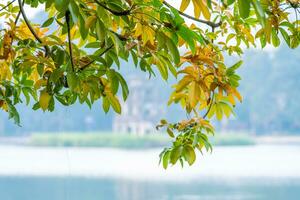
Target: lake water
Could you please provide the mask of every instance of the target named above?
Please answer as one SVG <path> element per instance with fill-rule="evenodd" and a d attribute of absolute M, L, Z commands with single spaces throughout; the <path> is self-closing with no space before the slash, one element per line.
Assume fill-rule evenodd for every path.
<path fill-rule="evenodd" d="M 157 163 L 158 149 L 144 150 L 88 149 L 40 148 L 5 146 L 0 146 L 0 200 L 7 200 L 199 200 L 212 200 L 216 199 L 235 200 L 245 199 L 272 200 L 282 199 L 287 200 L 300 200 L 300 146 L 259 146 L 244 147 L 216 147 L 213 154 L 199 155 L 197 162 L 194 166 L 185 168 L 173 167 L 165 171 Z"/>
<path fill-rule="evenodd" d="M 197 180 L 190 182 L 179 183 L 167 182 L 135 181 L 107 179 L 79 178 L 71 178 L 21 177 L 0 177 L 0 197 L 4 200 L 192 200 L 213 199 L 228 200 L 251 199 L 255 200 L 300 199 L 300 179 L 250 179 L 228 180 L 220 180 L 216 179 L 210 180 Z"/>

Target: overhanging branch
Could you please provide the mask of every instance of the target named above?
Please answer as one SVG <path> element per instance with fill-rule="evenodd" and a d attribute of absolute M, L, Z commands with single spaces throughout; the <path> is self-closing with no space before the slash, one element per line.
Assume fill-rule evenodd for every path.
<path fill-rule="evenodd" d="M 18 0 L 20 11 L 27 26 L 32 34 L 39 43 L 42 44 L 43 42 L 39 36 L 37 34 L 31 25 L 28 19 L 24 10 L 22 0 Z M 44 45 L 45 51 L 45 56 L 47 57 L 49 54 L 50 50 L 48 46 Z"/>
<path fill-rule="evenodd" d="M 73 72 L 76 69 L 74 69 L 75 67 L 74 66 L 73 55 L 72 42 L 70 30 L 70 12 L 68 9 L 65 14 L 66 22 L 67 26 L 68 38 L 68 44 L 69 50 L 70 60 Z"/>
<path fill-rule="evenodd" d="M 210 21 L 199 19 L 198 19 L 187 14 L 177 9 L 165 1 L 163 1 L 163 4 L 170 8 L 177 10 L 179 14 L 185 17 L 195 21 L 201 23 L 205 24 L 213 28 L 213 29 L 222 25 L 222 21 L 221 21 L 217 23 L 212 22 Z"/>
<path fill-rule="evenodd" d="M 15 21 L 15 22 L 16 27 L 21 14 L 21 10 L 20 10 L 17 15 Z M 23 0 L 22 5 L 23 6 L 24 6 L 25 0 Z"/>

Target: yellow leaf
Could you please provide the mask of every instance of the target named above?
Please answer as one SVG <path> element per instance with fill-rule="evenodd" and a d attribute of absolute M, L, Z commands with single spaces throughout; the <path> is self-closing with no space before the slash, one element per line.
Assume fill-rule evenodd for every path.
<path fill-rule="evenodd" d="M 197 19 L 198 17 L 199 19 L 201 12 L 205 19 L 206 18 L 208 20 L 210 19 L 210 15 L 211 15 L 208 9 L 208 5 L 207 7 L 205 0 L 191 0 L 193 1 L 194 9 L 194 14 Z"/>
<path fill-rule="evenodd" d="M 155 32 L 149 27 L 147 26 L 143 26 L 143 36 L 142 34 L 143 43 L 146 44 L 149 40 L 150 44 L 154 45 Z"/>
<path fill-rule="evenodd" d="M 40 106 L 43 110 L 44 111 L 48 108 L 51 97 L 44 89 L 42 92 L 41 90 L 39 102 Z"/>
<path fill-rule="evenodd" d="M 241 103 L 242 101 L 242 97 L 239 92 L 235 89 L 233 90 L 233 94 Z"/>
<path fill-rule="evenodd" d="M 200 99 L 201 91 L 199 85 L 195 82 L 194 81 L 190 84 L 189 93 L 189 101 L 192 108 L 194 108 L 197 104 Z"/>
<path fill-rule="evenodd" d="M 115 97 L 112 93 L 108 92 L 107 95 L 109 102 L 113 108 L 116 113 L 121 114 L 121 106 L 119 101 L 117 97 Z"/>
<path fill-rule="evenodd" d="M 90 16 L 86 19 L 85 24 L 85 28 L 88 29 L 90 28 L 95 21 L 96 20 L 96 16 L 95 15 L 91 15 L 93 16 Z"/>
<path fill-rule="evenodd" d="M 192 0 L 194 7 L 194 14 L 195 18 L 199 18 L 201 13 L 200 5 L 199 4 L 199 0 Z"/>
<path fill-rule="evenodd" d="M 219 120 L 221 120 L 223 116 L 223 112 L 221 106 L 218 104 L 216 104 L 216 116 L 217 120 L 221 121 Z"/>
<path fill-rule="evenodd" d="M 185 76 L 182 80 L 180 80 L 178 84 L 176 86 L 176 92 L 180 92 L 181 91 L 188 85 L 193 81 L 193 77 L 189 76 Z"/>
<path fill-rule="evenodd" d="M 264 32 L 266 39 L 267 42 L 270 43 L 271 39 L 272 23 L 270 19 L 266 21 L 266 28 L 265 26 Z"/>
<path fill-rule="evenodd" d="M 190 3 L 190 0 L 182 0 L 180 8 L 180 12 L 181 10 L 182 12 L 186 10 Z"/>
<path fill-rule="evenodd" d="M 228 97 L 229 102 L 234 106 L 236 105 L 235 100 L 233 95 L 229 94 Z"/>
<path fill-rule="evenodd" d="M 46 86 L 47 84 L 47 80 L 41 79 L 40 79 L 36 81 L 34 87 L 36 90 L 41 88 L 42 86 Z"/>
<path fill-rule="evenodd" d="M 211 15 L 208 9 L 208 6 L 205 4 L 207 3 L 202 0 L 198 0 L 200 7 L 201 10 L 204 17 L 205 18 L 208 20 L 209 20 Z"/>
<path fill-rule="evenodd" d="M 135 32 L 134 36 L 137 37 L 138 37 L 143 34 L 143 27 L 141 23 L 137 23 L 135 28 Z"/>

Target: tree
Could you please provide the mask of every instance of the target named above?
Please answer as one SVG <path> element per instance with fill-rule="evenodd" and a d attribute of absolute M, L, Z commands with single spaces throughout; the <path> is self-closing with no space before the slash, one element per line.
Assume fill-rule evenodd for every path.
<path fill-rule="evenodd" d="M 117 93 L 122 90 L 123 101 L 128 97 L 129 89 L 122 75 L 118 72 L 120 68 L 120 59 L 125 60 L 132 59 L 136 67 L 152 76 L 159 73 L 165 81 L 171 75 L 178 79 L 168 104 L 179 103 L 190 118 L 173 124 L 163 120 L 156 128 L 165 127 L 173 142 L 171 147 L 164 149 L 160 156 L 165 169 L 169 164 L 184 163 L 193 164 L 196 158 L 195 149 L 208 151 L 212 149 L 207 136 L 213 134 L 214 130 L 209 119 L 215 117 L 219 120 L 232 114 L 237 101 L 243 101 L 237 89 L 240 78 L 236 71 L 242 64 L 242 60 L 231 66 L 225 64 L 224 55 L 243 55 L 243 49 L 259 45 L 263 48 L 269 44 L 278 47 L 283 39 L 291 49 L 298 47 L 300 36 L 298 15 L 300 11 L 300 0 L 180 0 L 180 9 L 174 8 L 170 1 L 158 0 L 14 0 L 1 5 L 0 17 L 5 19 L 5 24 L 0 31 L 0 105 L 18 125 L 20 121 L 15 105 L 25 102 L 28 106 L 31 100 L 35 103 L 33 109 L 53 111 L 57 102 L 69 107 L 76 102 L 90 106 L 100 99 L 105 113 L 111 108 L 117 113 L 121 113 L 121 107 Z M 35 7 L 42 5 L 49 16 L 43 24 L 32 24 L 26 16 L 25 4 Z M 195 14 L 191 15 L 186 13 L 186 8 L 193 8 Z"/>

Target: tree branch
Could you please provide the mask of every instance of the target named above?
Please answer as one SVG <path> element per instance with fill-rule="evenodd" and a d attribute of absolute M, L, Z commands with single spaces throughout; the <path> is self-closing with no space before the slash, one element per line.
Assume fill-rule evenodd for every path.
<path fill-rule="evenodd" d="M 17 25 L 19 19 L 21 14 L 21 10 L 20 10 L 17 15 L 15 21 L 15 25 Z M 24 6 L 25 0 L 23 0 L 22 5 L 23 6 Z"/>
<path fill-rule="evenodd" d="M 74 64 L 73 57 L 72 42 L 70 30 L 70 12 L 68 9 L 65 14 L 66 22 L 67 26 L 68 38 L 68 42 L 69 52 L 71 64 L 73 71 L 74 73 L 74 67 L 75 69 Z"/>
<path fill-rule="evenodd" d="M 105 49 L 99 56 L 101 57 L 102 56 L 106 53 L 115 46 L 114 45 L 113 43 L 112 45 Z M 95 60 L 93 60 L 91 61 L 79 69 L 82 70 L 83 70 L 95 62 Z"/>
<path fill-rule="evenodd" d="M 198 19 L 187 14 L 175 8 L 171 5 L 165 1 L 163 1 L 163 4 L 170 8 L 177 10 L 179 14 L 185 17 L 195 21 L 201 23 L 205 24 L 213 28 L 213 29 L 222 25 L 222 21 L 221 21 L 217 23 L 215 23 L 213 22 L 200 19 Z"/>
<path fill-rule="evenodd" d="M 109 30 L 110 32 L 114 34 L 122 41 L 127 41 L 128 39 L 126 36 L 122 35 L 111 30 Z"/>
<path fill-rule="evenodd" d="M 0 9 L 0 12 L 4 10 L 16 1 L 14 0 L 13 0 L 10 2 L 5 6 Z"/>
<path fill-rule="evenodd" d="M 126 10 L 122 11 L 116 11 L 108 7 L 104 4 L 103 3 L 98 1 L 99 0 L 95 0 L 95 4 L 96 3 L 100 6 L 107 10 L 113 14 L 117 16 L 123 16 L 130 15 L 131 9 Z"/>
<path fill-rule="evenodd" d="M 39 43 L 42 44 L 43 42 L 39 37 L 31 25 L 27 17 L 22 4 L 22 0 L 18 0 L 20 11 L 27 26 L 32 34 Z M 49 54 L 50 50 L 48 46 L 44 45 L 45 51 L 45 56 L 47 57 Z"/>

